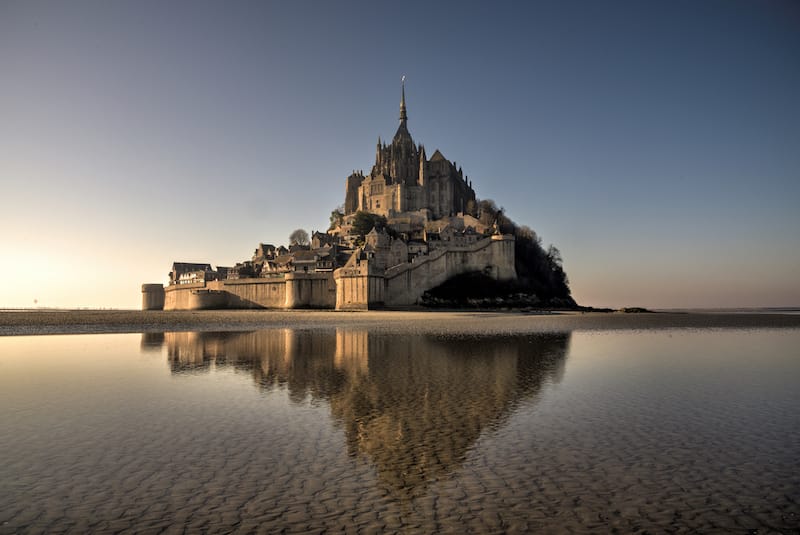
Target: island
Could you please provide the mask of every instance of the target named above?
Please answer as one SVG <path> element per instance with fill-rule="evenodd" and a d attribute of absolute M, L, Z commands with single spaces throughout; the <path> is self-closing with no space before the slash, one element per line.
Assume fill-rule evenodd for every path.
<path fill-rule="evenodd" d="M 168 284 L 142 284 L 142 310 L 246 309 L 250 308 L 364 310 L 422 305 L 459 307 L 506 304 L 531 307 L 576 308 L 558 250 L 552 245 L 545 251 L 537 234 L 528 227 L 515 225 L 492 200 L 478 200 L 472 182 L 459 166 L 436 149 L 429 159 L 424 145 L 414 143 L 409 130 L 404 83 L 401 88 L 399 125 L 391 143 L 377 142 L 374 165 L 368 174 L 355 170 L 345 180 L 345 202 L 332 211 L 328 231 L 307 233 L 301 229 L 291 234 L 289 247 L 259 243 L 250 259 L 228 267 L 195 262 L 173 262 Z"/>

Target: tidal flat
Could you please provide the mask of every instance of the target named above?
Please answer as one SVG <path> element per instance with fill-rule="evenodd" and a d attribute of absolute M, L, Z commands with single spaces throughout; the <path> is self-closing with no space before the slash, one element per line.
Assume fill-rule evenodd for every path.
<path fill-rule="evenodd" d="M 334 533 L 727 532 L 791 533 L 800 529 L 800 384 L 800 316 L 763 314 L 546 314 L 460 312 L 185 312 L 0 312 L 0 338 L 0 533 Z"/>
<path fill-rule="evenodd" d="M 719 312 L 697 313 L 634 313 L 535 311 L 531 312 L 507 311 L 431 311 L 427 310 L 343 312 L 315 310 L 217 310 L 183 311 L 93 310 L 21 310 L 17 311 L 0 311 L 0 335 L 74 334 L 228 330 L 233 331 L 272 328 L 312 329 L 319 328 L 358 328 L 389 333 L 504 334 L 535 332 L 560 332 L 578 330 L 636 330 L 690 328 L 775 328 L 800 327 L 800 314 L 774 313 L 729 313 Z"/>

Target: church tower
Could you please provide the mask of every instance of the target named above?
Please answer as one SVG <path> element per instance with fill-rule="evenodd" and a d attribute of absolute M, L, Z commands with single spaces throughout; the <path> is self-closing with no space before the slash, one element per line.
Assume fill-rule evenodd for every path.
<path fill-rule="evenodd" d="M 390 145 L 379 148 L 373 172 L 374 175 L 381 174 L 388 176 L 387 184 L 394 183 L 409 186 L 416 185 L 419 165 L 419 154 L 407 127 L 408 117 L 405 96 L 403 76 L 401 91 L 399 125 Z"/>
<path fill-rule="evenodd" d="M 379 137 L 376 147 L 375 163 L 367 177 L 358 172 L 348 177 L 346 187 L 345 214 L 351 214 L 361 209 L 390 218 L 400 213 L 422 211 L 427 213 L 426 217 L 439 218 L 463 211 L 468 202 L 475 199 L 474 191 L 465 181 L 460 171 L 437 150 L 429 161 L 422 145 L 415 145 L 408 128 L 408 114 L 405 93 L 405 76 L 401 81 L 401 93 L 398 127 L 389 145 Z"/>

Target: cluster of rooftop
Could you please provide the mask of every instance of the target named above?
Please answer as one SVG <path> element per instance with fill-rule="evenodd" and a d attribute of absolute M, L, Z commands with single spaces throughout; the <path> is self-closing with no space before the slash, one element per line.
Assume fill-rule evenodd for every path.
<path fill-rule="evenodd" d="M 401 90 L 400 123 L 391 143 L 387 145 L 379 141 L 371 173 L 355 172 L 346 178 L 344 206 L 333 213 L 331 226 L 327 232 L 313 232 L 310 240 L 301 240 L 287 247 L 260 243 L 250 260 L 214 270 L 209 264 L 177 262 L 173 264 L 168 287 L 161 290 L 150 284 L 143 286 L 145 308 L 185 309 L 217 307 L 265 307 L 286 308 L 309 307 L 352 309 L 414 305 L 424 292 L 459 274 L 478 271 L 500 280 L 515 279 L 513 236 L 501 234 L 493 216 L 479 213 L 472 184 L 455 163 L 447 160 L 437 149 L 429 160 L 423 145 L 415 145 L 407 126 L 408 118 L 403 85 Z"/>

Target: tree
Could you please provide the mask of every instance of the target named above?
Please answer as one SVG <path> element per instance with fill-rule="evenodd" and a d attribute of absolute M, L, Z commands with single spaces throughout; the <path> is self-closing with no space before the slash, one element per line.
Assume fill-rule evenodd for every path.
<path fill-rule="evenodd" d="M 465 213 L 474 217 L 478 216 L 477 215 L 478 209 L 476 202 L 474 200 L 470 199 L 466 204 Z"/>
<path fill-rule="evenodd" d="M 297 245 L 306 246 L 310 244 L 309 235 L 305 230 L 301 229 L 296 229 L 290 234 L 289 239 L 289 245 Z"/>
<path fill-rule="evenodd" d="M 518 239 L 526 240 L 540 244 L 541 240 L 535 231 L 529 227 L 524 225 L 517 228 L 516 237 Z"/>
<path fill-rule="evenodd" d="M 555 246 L 551 244 L 548 248 L 547 255 L 550 260 L 552 266 L 555 270 L 556 267 L 561 268 L 563 264 L 563 262 L 560 251 Z"/>
<path fill-rule="evenodd" d="M 380 228 L 385 228 L 387 225 L 387 221 L 385 217 L 380 215 L 364 211 L 358 211 L 355 215 L 352 225 L 352 230 L 353 234 L 357 234 L 362 241 L 366 235 L 376 226 Z"/>
<path fill-rule="evenodd" d="M 344 216 L 344 209 L 343 205 L 339 205 L 331 212 L 330 217 L 330 223 L 329 230 L 334 229 L 342 224 Z"/>
<path fill-rule="evenodd" d="M 478 217 L 481 222 L 482 223 L 487 226 L 491 226 L 494 222 L 498 209 L 493 200 L 489 199 L 479 200 L 478 207 Z"/>
<path fill-rule="evenodd" d="M 515 236 L 515 267 L 520 287 L 527 292 L 533 293 L 543 300 L 558 299 L 568 301 L 572 300 L 567 276 L 563 269 L 563 261 L 559 250 L 552 245 L 546 250 L 542 247 L 541 239 L 534 230 L 526 226 L 519 226 L 506 216 L 502 208 L 498 207 L 492 199 L 485 199 L 478 202 L 479 214 L 480 221 L 488 226 L 496 225 L 502 234 L 511 234 Z"/>

